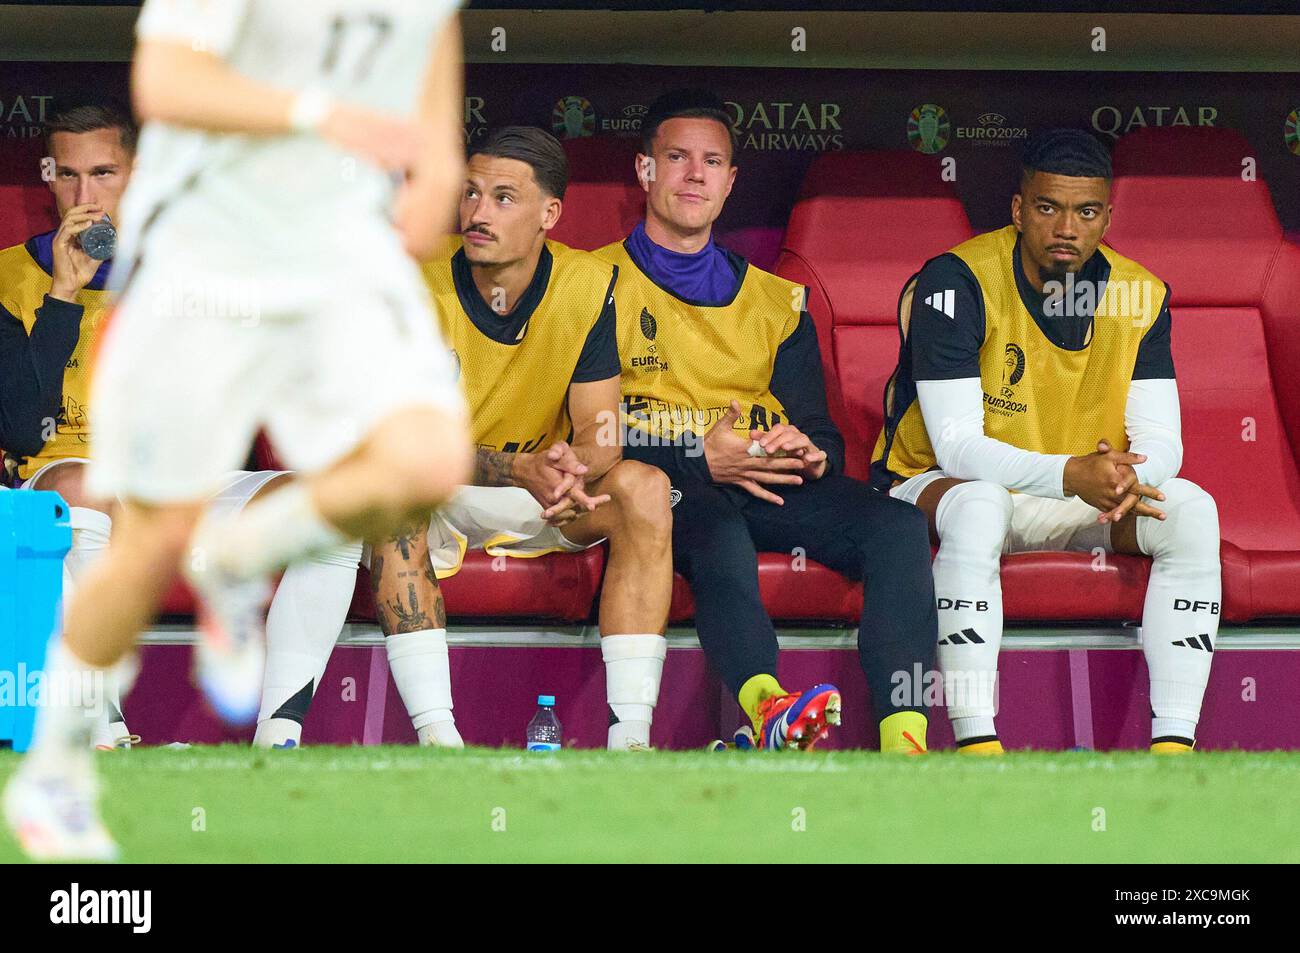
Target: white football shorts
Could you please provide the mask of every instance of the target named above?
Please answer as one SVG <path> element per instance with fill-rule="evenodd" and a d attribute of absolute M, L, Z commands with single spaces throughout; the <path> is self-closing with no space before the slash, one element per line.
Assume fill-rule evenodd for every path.
<path fill-rule="evenodd" d="M 541 517 L 542 507 L 527 490 L 517 487 L 490 487 L 464 486 L 433 516 L 427 536 L 431 563 L 439 580 L 454 575 L 460 570 L 466 551 L 481 549 L 490 555 L 530 558 L 553 552 L 577 552 L 591 547 L 568 540 L 559 527 L 548 526 Z M 363 556 L 363 565 L 369 566 L 369 550 L 368 546 Z"/>
<path fill-rule="evenodd" d="M 265 428 L 286 468 L 308 473 L 321 470 L 350 453 L 376 425 L 395 412 L 424 405 L 460 414 L 465 406 L 449 353 L 442 341 L 425 284 L 414 263 L 404 258 L 378 261 L 364 286 L 339 286 L 314 293 L 299 310 L 287 308 L 281 297 L 269 314 L 256 309 L 258 294 L 211 291 L 165 278 L 160 264 L 144 263 L 111 318 L 97 361 L 90 405 L 94 438 L 88 486 L 95 495 L 161 503 L 199 500 L 212 496 L 226 474 L 243 465 L 258 429 Z"/>
<path fill-rule="evenodd" d="M 1110 535 L 1111 523 L 1098 524 L 1099 511 L 1077 497 L 1058 500 L 1017 493 L 1011 493 L 1013 508 L 1011 525 L 1003 547 L 1004 554 L 1038 551 L 1080 551 L 1091 552 L 1097 549 L 1113 553 Z M 917 475 L 890 489 L 890 496 L 915 504 L 926 487 L 937 479 L 948 478 L 941 470 L 930 470 Z"/>

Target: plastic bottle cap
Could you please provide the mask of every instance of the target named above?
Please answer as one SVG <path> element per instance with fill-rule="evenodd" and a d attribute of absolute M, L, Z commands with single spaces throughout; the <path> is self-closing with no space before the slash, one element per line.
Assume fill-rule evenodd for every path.
<path fill-rule="evenodd" d="M 537 700 L 538 704 L 542 706 L 553 707 L 555 704 L 555 698 L 551 695 L 539 695 Z"/>

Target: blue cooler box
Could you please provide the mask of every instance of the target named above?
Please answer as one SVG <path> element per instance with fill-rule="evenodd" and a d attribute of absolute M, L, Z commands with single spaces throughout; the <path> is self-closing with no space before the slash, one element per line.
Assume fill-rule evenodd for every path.
<path fill-rule="evenodd" d="M 28 690 L 36 684 L 33 674 L 43 670 L 47 645 L 56 628 L 62 591 L 62 563 L 72 540 L 68 506 L 58 493 L 50 492 L 0 490 L 0 746 L 9 741 L 16 751 L 25 751 L 30 744 L 36 714 Z"/>

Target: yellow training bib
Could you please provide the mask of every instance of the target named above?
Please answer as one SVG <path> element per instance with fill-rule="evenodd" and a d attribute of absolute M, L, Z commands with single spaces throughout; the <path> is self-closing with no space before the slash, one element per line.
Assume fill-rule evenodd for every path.
<path fill-rule="evenodd" d="M 1163 309 L 1165 285 L 1145 268 L 1102 245 L 1100 251 L 1110 265 L 1109 278 L 1095 306 L 1091 341 L 1078 351 L 1061 348 L 1047 338 L 1026 307 L 1017 288 L 1012 258 L 1017 236 L 1014 225 L 974 237 L 951 250 L 973 273 L 982 291 L 986 331 L 979 355 L 986 435 L 1024 450 L 1038 453 L 1081 455 L 1095 452 L 1098 440 L 1105 436 L 1117 450 L 1129 448 L 1124 419 L 1129 386 L 1142 338 Z M 873 452 L 873 470 L 881 460 L 896 480 L 907 479 L 938 465 L 918 403 L 914 398 L 907 406 L 893 406 L 896 393 L 915 394 L 915 387 L 899 388 L 899 380 L 911 376 L 911 368 L 899 368 L 891 380 L 886 399 L 885 424 Z M 910 310 L 910 286 L 900 307 Z"/>
<path fill-rule="evenodd" d="M 423 270 L 436 303 L 444 339 L 454 354 L 471 415 L 473 440 L 479 447 L 504 452 L 533 452 L 571 437 L 572 429 L 567 400 L 569 385 L 589 334 L 603 311 L 614 276 L 614 268 L 590 254 L 549 240 L 545 245 L 551 257 L 550 273 L 544 295 L 525 325 L 520 339 L 511 343 L 498 342 L 481 331 L 471 318 L 461 296 L 480 295 L 476 286 L 457 288 L 451 260 L 461 250 L 462 240 L 456 236 Z"/>
<path fill-rule="evenodd" d="M 46 464 L 60 459 L 89 457 L 91 433 L 90 433 L 88 404 L 91 378 L 91 357 L 94 352 L 94 339 L 101 321 L 107 312 L 108 291 L 83 289 L 75 300 L 83 306 L 78 342 L 64 368 L 60 418 L 54 422 L 51 435 L 38 455 L 27 458 L 20 463 L 17 474 L 25 481 Z M 0 250 L 0 306 L 22 321 L 29 337 L 36 322 L 36 312 L 51 289 L 52 278 L 31 254 L 29 243 Z"/>
<path fill-rule="evenodd" d="M 702 437 L 727 410 L 732 397 L 740 402 L 742 413 L 734 429 L 746 433 L 751 429 L 767 430 L 786 421 L 785 409 L 769 388 L 778 347 L 797 329 L 804 302 L 803 287 L 749 265 L 734 300 L 722 306 L 693 305 L 660 287 L 636 265 L 621 241 L 594 252 L 620 269 L 615 291 L 626 425 L 669 440 L 690 431 Z"/>

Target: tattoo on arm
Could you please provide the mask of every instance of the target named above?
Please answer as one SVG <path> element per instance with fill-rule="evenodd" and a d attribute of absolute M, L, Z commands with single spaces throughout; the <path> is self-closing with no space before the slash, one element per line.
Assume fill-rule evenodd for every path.
<path fill-rule="evenodd" d="M 473 482 L 475 486 L 513 486 L 513 470 L 516 454 L 497 451 L 478 447 L 476 454 Z"/>

